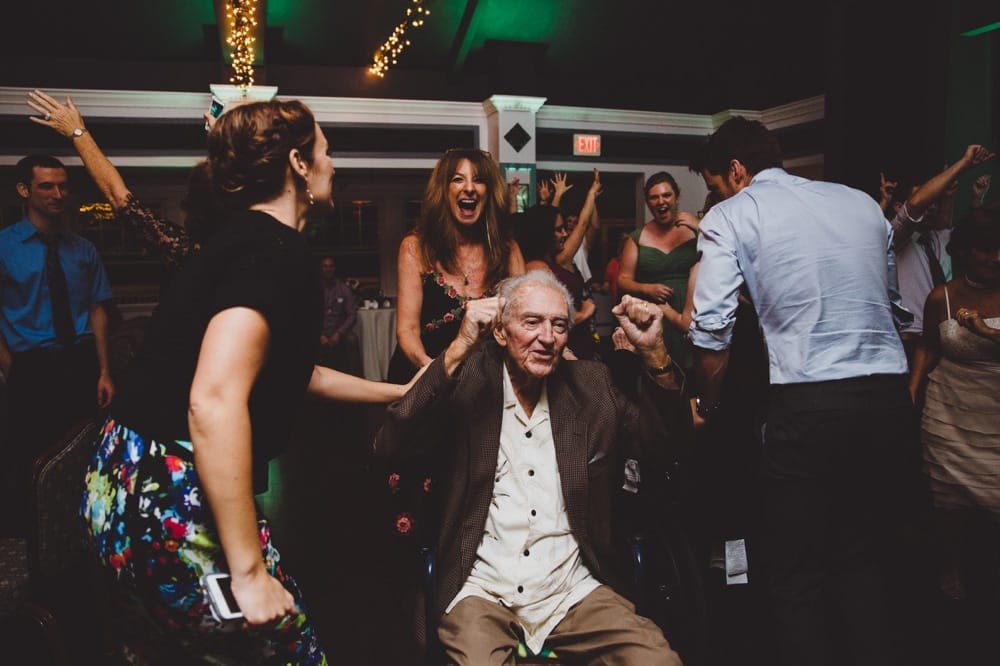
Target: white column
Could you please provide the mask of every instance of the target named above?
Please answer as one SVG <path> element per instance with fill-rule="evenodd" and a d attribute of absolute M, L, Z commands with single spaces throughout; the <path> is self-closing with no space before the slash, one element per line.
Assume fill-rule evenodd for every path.
<path fill-rule="evenodd" d="M 529 205 L 534 202 L 536 187 L 536 159 L 537 131 L 535 118 L 538 111 L 546 102 L 546 98 L 503 95 L 494 95 L 482 103 L 487 117 L 488 150 L 497 160 L 504 171 L 508 183 L 515 177 L 527 188 Z"/>

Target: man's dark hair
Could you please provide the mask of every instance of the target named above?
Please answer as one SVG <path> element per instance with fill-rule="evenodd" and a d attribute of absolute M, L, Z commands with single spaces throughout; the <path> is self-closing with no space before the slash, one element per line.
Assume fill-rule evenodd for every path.
<path fill-rule="evenodd" d="M 782 157 L 780 144 L 775 136 L 760 121 L 752 121 L 740 116 L 734 116 L 721 125 L 708 139 L 703 147 L 701 157 L 692 162 L 712 174 L 721 175 L 727 172 L 731 160 L 738 160 L 752 177 L 764 169 L 782 166 Z"/>
<path fill-rule="evenodd" d="M 60 168 L 65 170 L 64 164 L 59 160 L 51 155 L 39 154 L 30 154 L 19 160 L 15 167 L 16 183 L 23 183 L 26 187 L 30 187 L 34 174 L 34 168 Z"/>

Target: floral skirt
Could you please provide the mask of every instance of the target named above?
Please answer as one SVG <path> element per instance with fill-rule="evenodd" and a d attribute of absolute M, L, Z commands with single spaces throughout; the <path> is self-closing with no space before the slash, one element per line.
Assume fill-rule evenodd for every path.
<path fill-rule="evenodd" d="M 301 604 L 301 594 L 294 580 L 281 569 L 279 552 L 272 546 L 268 521 L 258 517 L 262 556 L 267 569 L 294 597 L 297 610 L 273 625 L 244 629 L 241 622 L 221 623 L 213 617 L 200 583 L 202 575 L 228 570 L 211 512 L 204 500 L 190 442 L 149 440 L 109 418 L 102 429 L 100 444 L 87 472 L 81 512 L 93 547 L 104 567 L 112 572 L 125 593 L 163 630 L 171 644 L 183 646 L 184 651 L 214 663 L 233 664 L 275 663 L 327 664 L 326 656 Z"/>

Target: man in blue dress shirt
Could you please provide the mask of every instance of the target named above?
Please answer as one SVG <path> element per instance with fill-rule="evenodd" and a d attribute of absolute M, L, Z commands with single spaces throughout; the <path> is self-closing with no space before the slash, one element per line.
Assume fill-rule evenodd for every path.
<path fill-rule="evenodd" d="M 94 245 L 66 228 L 62 218 L 68 195 L 68 176 L 63 164 L 51 156 L 31 155 L 21 160 L 16 166 L 17 190 L 24 203 L 25 218 L 0 231 L 0 372 L 7 381 L 9 420 L 3 451 L 6 496 L 3 507 L 10 519 L 2 521 L 4 532 L 23 533 L 32 463 L 75 419 L 96 414 L 96 409 L 108 406 L 114 394 L 108 359 L 108 315 L 103 303 L 112 299 L 107 277 Z"/>
<path fill-rule="evenodd" d="M 695 351 L 701 414 L 711 423 L 726 368 L 740 286 L 745 283 L 758 315 L 767 350 L 771 385 L 763 450 L 763 556 L 776 622 L 776 638 L 781 661 L 791 665 L 892 664 L 882 563 L 901 508 L 913 507 L 910 480 L 915 477 L 916 452 L 911 405 L 905 381 L 906 359 L 895 324 L 892 294 L 896 294 L 892 231 L 876 202 L 866 193 L 840 185 L 792 176 L 783 170 L 779 142 L 761 123 L 734 116 L 708 139 L 699 166 L 708 189 L 723 199 L 702 219 L 699 249 L 702 253 L 690 332 Z"/>

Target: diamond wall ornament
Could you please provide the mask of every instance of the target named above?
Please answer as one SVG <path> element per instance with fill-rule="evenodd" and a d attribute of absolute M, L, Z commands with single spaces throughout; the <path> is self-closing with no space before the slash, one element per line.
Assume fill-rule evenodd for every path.
<path fill-rule="evenodd" d="M 533 138 L 528 133 L 519 123 L 515 123 L 511 128 L 503 137 L 516 152 L 520 152 L 525 145 Z"/>

